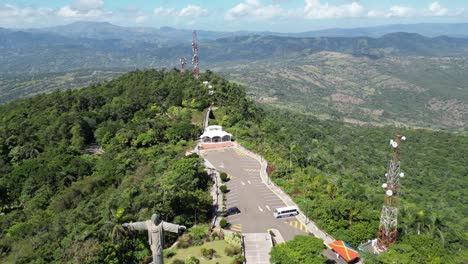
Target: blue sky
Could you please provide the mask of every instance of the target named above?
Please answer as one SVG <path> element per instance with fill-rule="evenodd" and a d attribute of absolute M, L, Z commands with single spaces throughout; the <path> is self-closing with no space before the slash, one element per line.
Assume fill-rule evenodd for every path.
<path fill-rule="evenodd" d="M 119 0 L 0 0 L 0 27 L 39 27 L 59 25 L 79 21 L 105 21 L 124 26 L 146 26 L 153 27 L 170 26 L 180 28 L 233 31 L 238 30 L 244 30 L 294 32 L 336 27 L 363 27 L 387 24 L 410 23 L 439 23 L 468 22 L 468 0 L 419 0 L 403 1 L 381 0 L 212 0 L 134 0 L 130 1 Z"/>

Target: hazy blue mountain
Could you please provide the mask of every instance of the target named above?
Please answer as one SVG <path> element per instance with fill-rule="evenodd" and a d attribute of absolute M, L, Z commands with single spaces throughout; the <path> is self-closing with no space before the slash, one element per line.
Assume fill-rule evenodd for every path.
<path fill-rule="evenodd" d="M 25 29 L 24 31 L 35 33 L 51 33 L 71 38 L 87 38 L 103 40 L 110 39 L 119 39 L 128 42 L 146 42 L 156 44 L 160 46 L 166 46 L 184 43 L 191 43 L 193 32 L 192 30 L 180 29 L 169 27 L 154 28 L 148 27 L 125 27 L 119 26 L 106 22 L 93 22 L 81 21 L 65 25 L 38 29 Z M 199 40 L 213 40 L 218 38 L 248 34 L 245 32 L 221 32 L 201 30 L 197 32 Z"/>
<path fill-rule="evenodd" d="M 445 36 L 463 38 L 468 38 L 468 23 L 455 23 L 451 24 L 435 23 L 424 23 L 420 24 L 400 24 L 358 28 L 335 28 L 302 32 L 298 33 L 283 33 L 267 31 L 262 32 L 246 31 L 225 32 L 219 31 L 215 31 L 197 30 L 198 36 L 200 40 L 211 40 L 228 37 L 257 35 L 266 36 L 301 37 L 359 37 L 363 36 L 372 37 L 380 37 L 386 34 L 400 32 L 415 33 L 429 37 Z M 155 43 L 161 46 L 173 45 L 183 43 L 190 43 L 192 36 L 192 30 L 182 29 L 178 29 L 171 27 L 151 28 L 153 27 L 125 27 L 119 26 L 106 22 L 94 22 L 80 21 L 66 25 L 36 29 L 26 29 L 22 31 L 31 32 L 45 32 L 52 33 L 72 38 L 114 39 L 121 39 L 130 42 L 144 42 Z"/>
<path fill-rule="evenodd" d="M 130 41 L 123 39 L 108 39 L 74 38 L 45 32 L 0 31 L 0 73 L 9 74 L 59 72 L 82 69 L 104 69 L 113 68 L 128 69 L 154 67 L 172 67 L 177 65 L 179 56 L 191 57 L 190 41 L 170 46 L 161 46 L 153 43 L 142 41 Z M 239 36 L 209 40 L 200 40 L 200 56 L 203 68 L 214 64 L 227 63 L 238 61 L 248 61 L 262 59 L 299 57 L 323 51 L 329 51 L 376 58 L 390 55 L 395 56 L 409 55 L 416 56 L 468 56 L 468 39 L 463 39 L 444 37 L 430 38 L 411 33 L 391 33 L 378 38 L 362 37 L 347 38 L 343 37 L 323 37 L 301 38 L 270 36 Z"/>
<path fill-rule="evenodd" d="M 386 34 L 398 32 L 416 33 L 425 36 L 429 37 L 446 36 L 464 38 L 468 38 L 468 23 L 454 23 L 450 24 L 442 23 L 422 23 L 420 24 L 400 24 L 371 27 L 361 28 L 334 28 L 321 30 L 311 31 L 295 34 L 295 36 L 310 37 L 320 36 L 339 37 L 355 37 L 359 36 L 380 37 Z"/>

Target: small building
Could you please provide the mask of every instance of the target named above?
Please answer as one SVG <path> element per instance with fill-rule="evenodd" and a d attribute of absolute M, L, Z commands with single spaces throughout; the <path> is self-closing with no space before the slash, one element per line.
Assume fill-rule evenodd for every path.
<path fill-rule="evenodd" d="M 327 246 L 331 249 L 337 254 L 337 258 L 339 259 L 340 257 L 345 261 L 348 263 L 355 263 L 359 261 L 360 254 L 348 244 L 345 242 L 341 240 L 337 240 L 332 243 L 328 244 Z"/>
<path fill-rule="evenodd" d="M 216 143 L 231 142 L 232 135 L 231 134 L 224 131 L 223 130 L 221 126 L 217 125 L 207 126 L 204 132 L 200 137 L 201 141 L 201 143 L 205 144 L 208 143 Z"/>

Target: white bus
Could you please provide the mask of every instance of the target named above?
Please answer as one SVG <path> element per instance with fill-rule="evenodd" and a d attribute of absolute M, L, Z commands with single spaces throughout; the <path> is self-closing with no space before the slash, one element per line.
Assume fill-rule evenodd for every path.
<path fill-rule="evenodd" d="M 290 206 L 288 207 L 284 207 L 275 209 L 274 213 L 273 214 L 275 218 L 278 218 L 290 216 L 294 216 L 299 214 L 298 208 L 294 206 Z"/>

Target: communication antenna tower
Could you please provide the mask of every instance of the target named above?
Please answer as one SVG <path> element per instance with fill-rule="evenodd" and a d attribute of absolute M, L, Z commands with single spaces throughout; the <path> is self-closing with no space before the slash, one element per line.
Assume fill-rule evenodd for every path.
<path fill-rule="evenodd" d="M 185 73 L 186 69 L 186 63 L 187 65 L 186 58 L 184 57 L 182 57 L 178 60 L 180 61 L 181 69 L 181 73 Z"/>
<path fill-rule="evenodd" d="M 385 175 L 387 182 L 381 185 L 385 191 L 384 204 L 382 209 L 377 239 L 377 248 L 378 252 L 385 252 L 389 246 L 396 243 L 397 235 L 397 229 L 398 211 L 400 191 L 400 185 L 399 180 L 405 176 L 403 172 L 400 171 L 400 146 L 401 142 L 407 140 L 404 136 L 397 134 L 390 142 L 392 149 L 392 158 L 389 164 L 387 172 Z"/>
<path fill-rule="evenodd" d="M 193 71 L 194 77 L 198 79 L 199 75 L 199 67 L 198 50 L 197 39 L 197 35 L 196 31 L 193 31 L 193 35 L 192 50 L 193 56 L 192 54 L 192 59 Z"/>

